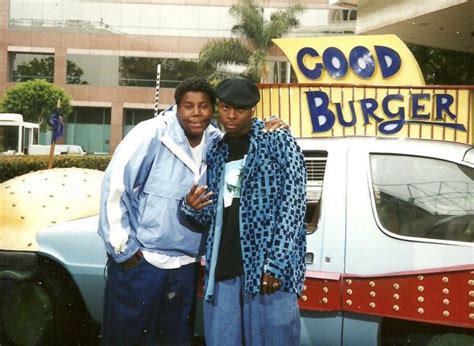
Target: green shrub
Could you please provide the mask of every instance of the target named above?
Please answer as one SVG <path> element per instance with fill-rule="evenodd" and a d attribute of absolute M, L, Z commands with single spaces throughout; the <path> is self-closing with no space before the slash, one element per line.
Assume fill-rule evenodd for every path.
<path fill-rule="evenodd" d="M 49 156 L 0 156 L 0 183 L 21 175 L 31 172 L 40 170 L 47 169 Z M 109 163 L 111 156 L 109 155 L 100 156 L 92 155 L 78 156 L 63 155 L 59 156 L 55 156 L 53 163 L 53 168 L 64 168 L 71 167 L 95 169 L 104 171 Z"/>

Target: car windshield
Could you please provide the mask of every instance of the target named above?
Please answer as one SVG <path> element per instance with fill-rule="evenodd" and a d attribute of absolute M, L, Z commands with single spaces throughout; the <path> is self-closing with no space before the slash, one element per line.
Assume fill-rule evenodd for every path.
<path fill-rule="evenodd" d="M 372 154 L 370 162 L 375 204 L 378 217 L 382 227 L 390 232 L 405 236 L 468 242 L 473 242 L 474 236 L 474 168 L 447 161 L 413 156 Z"/>

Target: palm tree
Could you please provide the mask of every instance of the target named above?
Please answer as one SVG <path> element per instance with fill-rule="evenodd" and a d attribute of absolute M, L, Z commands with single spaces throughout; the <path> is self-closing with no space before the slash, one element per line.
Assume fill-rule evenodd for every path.
<path fill-rule="evenodd" d="M 232 29 L 232 33 L 241 36 L 242 40 L 234 38 L 228 39 L 218 39 L 210 42 L 200 51 L 200 63 L 205 65 L 209 64 L 216 68 L 220 65 L 232 64 L 243 65 L 247 66 L 247 72 L 248 77 L 255 81 L 265 82 L 267 77 L 266 64 L 266 59 L 267 53 L 272 44 L 272 39 L 281 37 L 292 29 L 299 25 L 296 15 L 304 11 L 304 7 L 298 3 L 283 10 L 279 10 L 271 14 L 270 20 L 264 20 L 264 9 L 256 4 L 256 0 L 240 0 L 238 4 L 232 5 L 229 12 L 236 19 L 238 24 L 234 25 Z"/>

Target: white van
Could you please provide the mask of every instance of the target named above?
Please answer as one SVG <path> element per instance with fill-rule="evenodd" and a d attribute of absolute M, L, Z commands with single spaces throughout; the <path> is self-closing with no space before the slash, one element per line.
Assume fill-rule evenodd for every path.
<path fill-rule="evenodd" d="M 25 153 L 27 149 L 30 145 L 34 145 L 38 143 L 39 128 L 38 124 L 23 121 L 23 117 L 21 114 L 13 113 L 0 113 L 0 153 L 7 155 L 16 155 Z"/>

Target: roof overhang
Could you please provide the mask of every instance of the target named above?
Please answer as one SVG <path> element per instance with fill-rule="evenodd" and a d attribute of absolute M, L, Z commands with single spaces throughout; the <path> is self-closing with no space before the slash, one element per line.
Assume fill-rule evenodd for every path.
<path fill-rule="evenodd" d="M 356 34 L 397 34 L 404 42 L 433 47 L 465 52 L 474 53 L 474 0 L 448 0 L 438 1 L 424 0 L 420 1 L 406 0 L 395 1 L 391 0 L 380 0 L 376 1 L 364 0 L 349 0 L 342 1 L 334 0 L 329 3 L 336 6 L 357 6 L 357 19 Z"/>

